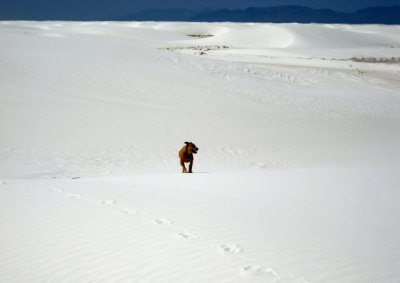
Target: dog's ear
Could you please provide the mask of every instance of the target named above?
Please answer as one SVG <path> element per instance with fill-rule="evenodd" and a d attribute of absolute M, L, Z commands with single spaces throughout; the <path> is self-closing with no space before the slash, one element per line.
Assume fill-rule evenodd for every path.
<path fill-rule="evenodd" d="M 185 144 L 187 145 L 191 143 L 186 141 Z"/>

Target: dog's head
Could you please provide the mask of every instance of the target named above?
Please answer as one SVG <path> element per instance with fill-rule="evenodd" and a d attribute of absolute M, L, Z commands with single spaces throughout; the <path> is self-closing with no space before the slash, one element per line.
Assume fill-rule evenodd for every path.
<path fill-rule="evenodd" d="M 199 148 L 197 147 L 196 146 L 194 143 L 190 142 L 185 142 L 185 145 L 186 143 L 188 149 L 187 150 L 189 154 L 194 153 L 192 154 L 197 154 L 197 152 Z"/>

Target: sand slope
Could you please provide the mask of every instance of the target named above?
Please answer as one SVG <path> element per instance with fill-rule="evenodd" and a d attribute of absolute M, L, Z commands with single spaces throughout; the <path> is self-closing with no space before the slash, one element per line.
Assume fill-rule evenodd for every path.
<path fill-rule="evenodd" d="M 399 203 L 400 137 L 400 30 L 399 26 L 265 24 L 134 22 L 119 23 L 105 22 L 0 22 L 0 228 L 0 282 L 208 282 L 357 283 L 374 282 L 397 283 L 400 279 Z M 187 139 L 200 147 L 194 166 L 195 174 L 181 175 L 177 153 Z"/>

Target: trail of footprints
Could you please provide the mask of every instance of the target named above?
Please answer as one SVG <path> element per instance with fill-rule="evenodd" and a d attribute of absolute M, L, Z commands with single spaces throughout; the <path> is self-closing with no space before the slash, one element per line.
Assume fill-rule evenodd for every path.
<path fill-rule="evenodd" d="M 51 188 L 50 191 L 56 193 L 62 194 L 64 197 L 72 199 L 82 199 L 93 204 L 106 205 L 113 205 L 117 203 L 113 200 L 102 200 L 86 199 L 82 197 L 82 195 L 74 193 L 70 193 L 58 188 Z"/>
<path fill-rule="evenodd" d="M 260 265 L 247 258 L 243 254 L 243 249 L 240 245 L 233 243 L 229 244 L 222 244 L 215 248 L 212 249 L 220 255 L 226 257 L 238 256 L 248 264 L 239 269 L 239 274 L 242 276 L 263 276 L 264 282 L 301 283 L 309 283 L 308 281 L 300 279 L 290 274 L 285 274 L 279 273 L 272 269 L 263 265 Z M 172 219 L 164 218 L 150 219 L 149 217 L 145 217 L 136 210 L 131 208 L 121 206 L 114 211 L 117 215 L 126 216 L 131 216 L 133 215 L 150 224 L 164 226 L 171 226 L 180 230 L 175 236 L 176 238 L 188 240 L 198 240 L 207 241 L 198 233 L 192 232 L 175 224 Z M 80 199 L 90 203 L 105 206 L 117 205 L 117 202 L 113 200 L 103 200 L 85 199 L 81 194 L 70 193 L 58 188 L 53 188 L 49 190 L 54 193 L 58 193 L 69 199 Z"/>

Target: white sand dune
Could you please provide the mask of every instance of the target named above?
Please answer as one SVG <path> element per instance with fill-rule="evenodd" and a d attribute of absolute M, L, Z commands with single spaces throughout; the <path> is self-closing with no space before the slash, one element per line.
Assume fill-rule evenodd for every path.
<path fill-rule="evenodd" d="M 330 25 L 134 22 L 0 22 L 0 228 L 0 282 L 208 282 L 357 283 L 374 282 L 397 283 L 400 279 L 399 195 L 400 149 L 400 26 Z M 200 149 L 194 164 L 195 174 L 181 174 L 177 155 L 185 140 L 192 140 Z"/>

